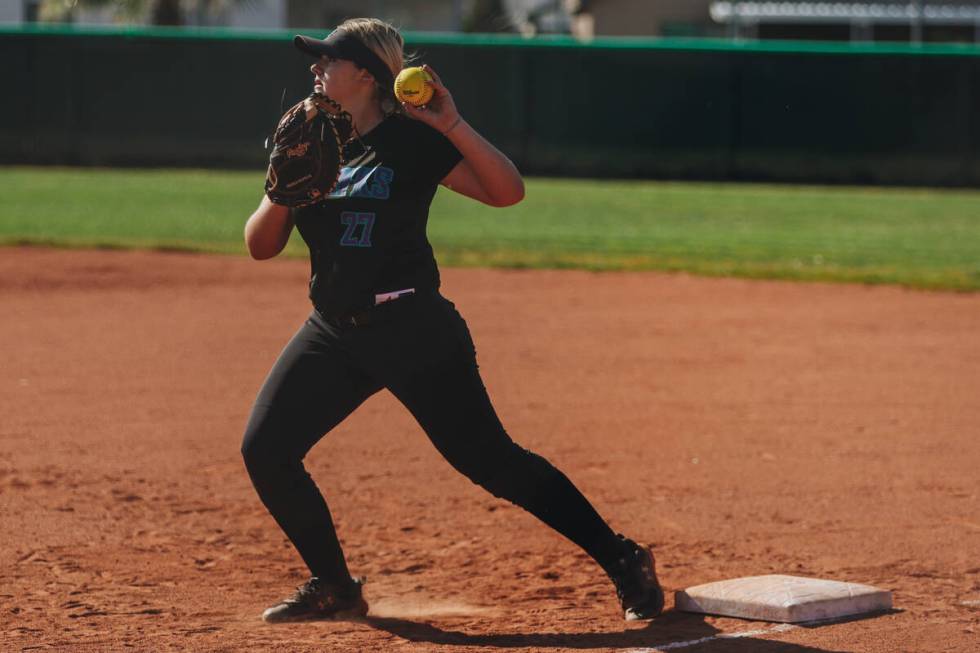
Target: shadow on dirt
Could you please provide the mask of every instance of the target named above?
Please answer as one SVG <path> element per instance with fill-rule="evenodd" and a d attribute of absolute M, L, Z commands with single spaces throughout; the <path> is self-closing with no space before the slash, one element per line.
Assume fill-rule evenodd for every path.
<path fill-rule="evenodd" d="M 524 648 L 607 649 L 652 648 L 664 650 L 695 650 L 709 646 L 712 653 L 726 652 L 735 653 L 837 653 L 830 650 L 753 637 L 716 637 L 724 633 L 703 620 L 703 615 L 668 611 L 661 617 L 643 627 L 614 632 L 566 633 L 500 633 L 476 634 L 444 629 L 430 623 L 409 621 L 404 619 L 368 617 L 367 623 L 373 627 L 412 642 L 426 642 L 440 645 L 477 646 L 504 648 Z M 761 626 L 744 630 L 765 630 Z"/>

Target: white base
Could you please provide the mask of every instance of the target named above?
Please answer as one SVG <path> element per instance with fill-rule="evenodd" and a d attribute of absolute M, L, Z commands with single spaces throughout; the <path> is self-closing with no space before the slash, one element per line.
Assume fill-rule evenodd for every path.
<path fill-rule="evenodd" d="M 890 591 L 859 584 L 782 575 L 766 575 L 740 578 L 695 586 L 675 593 L 675 609 L 683 611 L 774 622 L 795 623 L 833 619 L 886 610 L 892 608 L 892 596 Z"/>

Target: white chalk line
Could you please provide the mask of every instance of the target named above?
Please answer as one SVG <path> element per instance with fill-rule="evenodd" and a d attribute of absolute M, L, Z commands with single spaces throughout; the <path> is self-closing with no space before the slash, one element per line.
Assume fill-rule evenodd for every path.
<path fill-rule="evenodd" d="M 659 653 L 666 651 L 695 646 L 719 639 L 732 639 L 737 638 L 752 637 L 788 631 L 797 627 L 792 624 L 780 624 L 769 628 L 733 633 L 724 633 L 686 641 L 668 643 L 650 648 L 642 648 L 624 649 L 620 653 Z"/>

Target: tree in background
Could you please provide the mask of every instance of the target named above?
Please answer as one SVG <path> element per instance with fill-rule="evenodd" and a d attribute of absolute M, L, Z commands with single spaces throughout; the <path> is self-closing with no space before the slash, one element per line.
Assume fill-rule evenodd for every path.
<path fill-rule="evenodd" d="M 463 32 L 513 32 L 517 31 L 509 12 L 504 5 L 503 0 L 476 0 L 472 9 L 463 21 Z"/>
<path fill-rule="evenodd" d="M 41 21 L 62 22 L 73 22 L 79 8 L 109 8 L 118 22 L 133 22 L 176 26 L 188 24 L 188 18 L 192 16 L 196 18 L 195 23 L 206 23 L 208 17 L 219 13 L 229 6 L 247 4 L 255 0 L 40 0 L 38 16 Z"/>

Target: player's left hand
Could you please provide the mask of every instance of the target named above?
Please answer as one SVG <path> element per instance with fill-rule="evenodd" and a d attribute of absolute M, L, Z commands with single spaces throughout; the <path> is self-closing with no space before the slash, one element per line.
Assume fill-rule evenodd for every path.
<path fill-rule="evenodd" d="M 430 76 L 433 89 L 433 97 L 425 106 L 417 107 L 403 102 L 402 105 L 407 115 L 424 123 L 443 133 L 457 124 L 460 116 L 451 94 L 434 70 L 428 64 L 421 66 Z"/>

